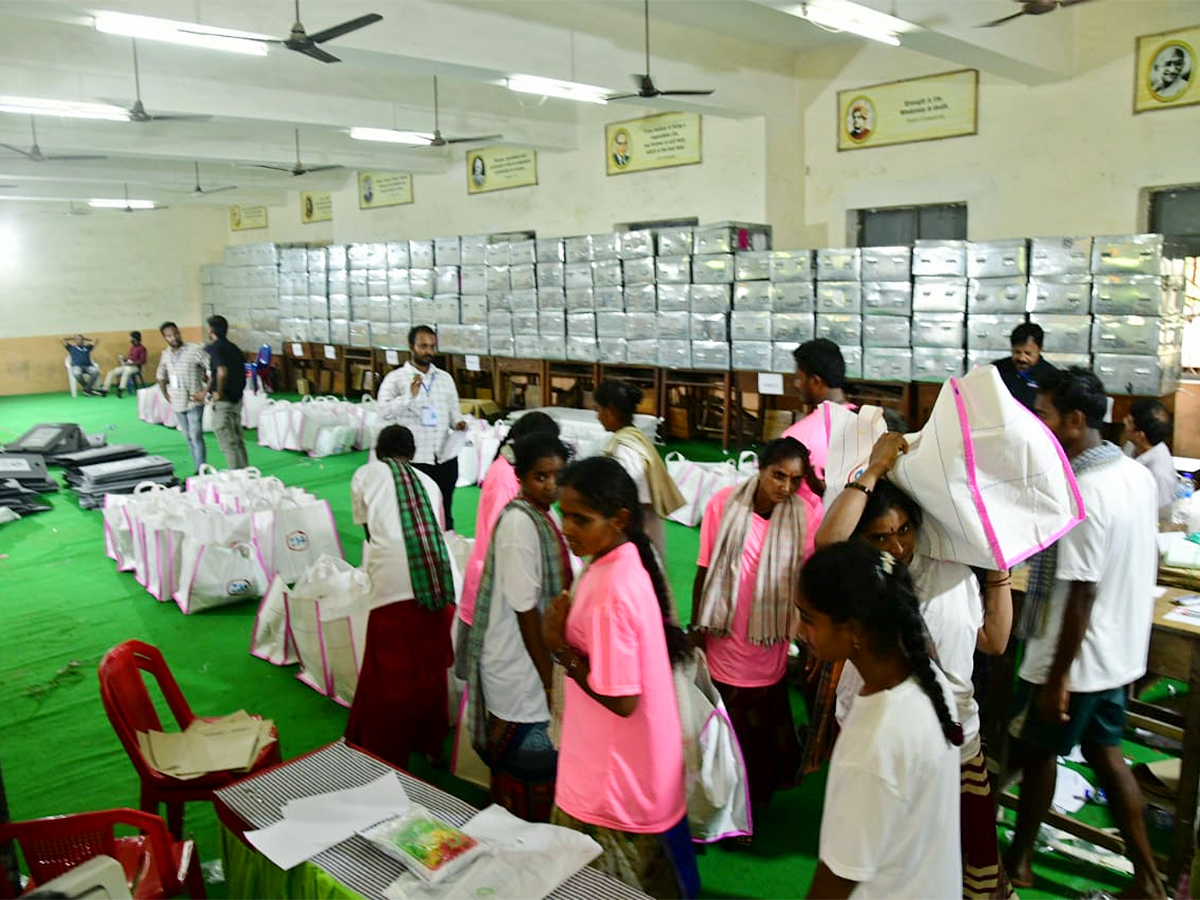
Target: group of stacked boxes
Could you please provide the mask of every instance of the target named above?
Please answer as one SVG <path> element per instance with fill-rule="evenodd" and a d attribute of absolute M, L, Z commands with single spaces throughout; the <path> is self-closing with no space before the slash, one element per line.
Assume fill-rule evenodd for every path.
<path fill-rule="evenodd" d="M 216 313 L 224 315 L 230 323 L 229 338 L 240 346 L 255 347 L 267 344 L 278 350 L 281 343 L 279 301 L 280 297 L 279 258 L 276 244 L 260 243 L 225 247 L 222 264 L 201 266 L 201 301 L 205 319 Z"/>

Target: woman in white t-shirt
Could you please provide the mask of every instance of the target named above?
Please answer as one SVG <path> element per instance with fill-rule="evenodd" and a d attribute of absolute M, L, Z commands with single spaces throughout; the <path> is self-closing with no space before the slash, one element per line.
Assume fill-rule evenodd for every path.
<path fill-rule="evenodd" d="M 571 453 L 555 434 L 532 433 L 513 443 L 514 469 L 519 486 L 518 495 L 504 507 L 493 530 L 481 577 L 466 651 L 473 746 L 491 770 L 491 799 L 529 821 L 548 821 L 552 807 L 558 755 L 549 738 L 549 694 L 553 664 L 543 637 L 542 616 L 552 601 L 572 584 L 571 558 L 552 505 L 558 497 L 557 477 Z"/>
<path fill-rule="evenodd" d="M 955 748 L 963 742 L 962 726 L 952 718 L 950 685 L 928 655 L 924 628 L 909 572 L 891 556 L 860 541 L 837 543 L 817 551 L 802 570 L 798 605 L 805 637 L 817 660 L 852 662 L 864 681 L 862 690 L 846 718 L 831 758 L 821 823 L 818 867 L 808 891 L 808 897 L 948 898 L 962 897 L 962 871 L 959 849 L 959 755 Z"/>

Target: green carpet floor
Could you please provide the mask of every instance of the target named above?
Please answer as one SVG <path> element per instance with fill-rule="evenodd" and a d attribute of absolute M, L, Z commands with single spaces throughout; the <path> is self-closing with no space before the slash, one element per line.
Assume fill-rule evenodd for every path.
<path fill-rule="evenodd" d="M 334 741 L 344 730 L 348 712 L 297 681 L 294 669 L 280 669 L 248 655 L 255 603 L 184 617 L 173 603 L 158 603 L 104 555 L 101 513 L 82 510 L 67 489 L 46 496 L 55 509 L 0 527 L 0 689 L 0 758 L 13 819 L 138 804 L 138 783 L 134 772 L 106 718 L 99 698 L 96 665 L 107 648 L 132 637 L 159 646 L 196 713 L 211 716 L 243 708 L 275 719 L 285 759 Z M 756 820 L 756 839 L 751 849 L 710 848 L 699 858 L 705 897 L 792 897 L 804 895 L 815 866 L 824 782 L 823 773 L 776 797 L 769 812 Z M 73 398 L 64 394 L 0 398 L 0 442 L 9 441 L 38 422 L 77 421 L 88 432 L 105 432 L 112 443 L 133 442 L 172 459 L 181 475 L 192 470 L 187 447 L 178 431 L 139 422 L 134 398 Z M 366 452 L 319 460 L 258 447 L 249 433 L 250 464 L 330 501 L 350 561 L 359 563 L 361 534 L 351 523 L 348 481 Z M 1040 858 L 1038 888 L 1021 892 L 1023 897 L 1071 897 L 1095 887 L 1117 888 L 1121 880 L 1106 871 L 1047 854 Z M 699 531 L 667 523 L 669 575 L 685 617 L 689 607 Z M 184 828 L 196 837 L 202 860 L 218 858 L 217 825 L 210 805 L 189 804 Z M 486 800 L 481 791 L 414 761 L 414 773 L 478 805 Z M 455 492 L 455 515 L 460 533 L 472 534 L 478 489 Z M 219 466 L 223 461 L 212 435 L 207 436 L 210 459 Z M 223 896 L 223 886 L 213 885 L 213 896 Z"/>

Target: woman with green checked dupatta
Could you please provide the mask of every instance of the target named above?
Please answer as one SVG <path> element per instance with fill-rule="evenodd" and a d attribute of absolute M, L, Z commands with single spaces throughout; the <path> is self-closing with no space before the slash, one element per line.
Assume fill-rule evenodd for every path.
<path fill-rule="evenodd" d="M 433 480 L 409 465 L 415 449 L 413 435 L 406 427 L 391 424 L 380 432 L 376 446 L 377 459 L 359 468 L 351 481 L 353 520 L 365 530 L 364 566 L 372 582 L 371 609 L 362 666 L 346 732 L 346 739 L 400 768 L 407 768 L 411 751 L 423 752 L 432 760 L 441 760 L 443 741 L 449 729 L 447 670 L 453 659 L 451 631 L 455 599 L 452 561 L 442 533 L 440 492 Z"/>
<path fill-rule="evenodd" d="M 549 701 L 553 664 L 543 638 L 542 615 L 557 595 L 571 586 L 572 577 L 571 558 L 552 505 L 558 497 L 557 476 L 571 454 L 556 435 L 537 433 L 522 437 L 513 444 L 514 468 L 521 490 L 499 516 L 489 546 L 478 593 L 467 653 L 469 716 L 473 746 L 491 770 L 491 799 L 528 821 L 548 821 L 553 804 L 558 755 L 549 737 Z"/>

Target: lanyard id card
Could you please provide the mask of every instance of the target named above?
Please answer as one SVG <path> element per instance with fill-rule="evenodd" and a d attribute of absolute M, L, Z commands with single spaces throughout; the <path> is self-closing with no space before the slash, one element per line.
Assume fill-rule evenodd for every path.
<path fill-rule="evenodd" d="M 436 407 L 429 405 L 425 405 L 421 407 L 420 416 L 420 424 L 424 427 L 438 427 L 438 413 Z"/>

